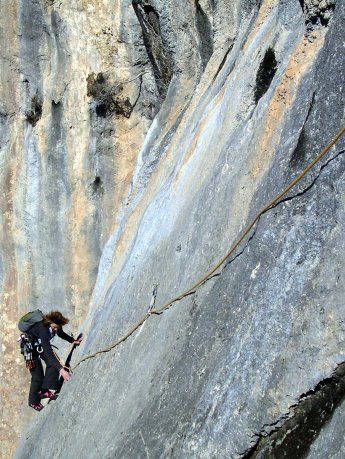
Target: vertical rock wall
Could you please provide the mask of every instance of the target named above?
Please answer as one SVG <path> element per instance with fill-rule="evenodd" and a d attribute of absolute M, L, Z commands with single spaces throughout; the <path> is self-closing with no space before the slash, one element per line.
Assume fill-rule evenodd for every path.
<path fill-rule="evenodd" d="M 82 321 L 87 340 L 80 351 L 87 355 L 119 340 L 144 317 L 155 287 L 157 308 L 190 286 L 221 258 L 256 212 L 299 173 L 344 123 L 342 67 L 344 63 L 343 38 L 344 5 L 334 0 L 196 1 L 24 1 L 7 5 L 1 29 L 2 50 L 1 102 L 1 179 L 3 195 L 1 248 L 2 326 L 6 332 L 1 354 L 4 452 L 9 453 L 21 427 L 7 412 L 22 402 L 8 390 L 13 380 L 24 381 L 15 364 L 15 322 L 26 306 L 55 305 L 71 315 L 73 329 Z M 342 363 L 344 359 L 343 299 L 344 269 L 342 258 L 344 210 L 343 195 L 344 143 L 341 139 L 326 160 L 278 206 L 265 214 L 230 262 L 201 287 L 160 316 L 153 316 L 122 344 L 79 365 L 57 403 L 48 406 L 29 427 L 15 457 L 44 457 L 54 437 L 53 457 L 295 457 L 325 457 L 331 438 L 325 422 L 340 415 L 343 397 Z M 334 435 L 343 449 L 342 431 L 338 428 Z M 330 394 L 336 386 L 336 402 L 329 404 Z M 327 411 L 324 423 L 314 421 Z"/>
<path fill-rule="evenodd" d="M 160 103 L 158 91 L 142 40 L 140 28 L 130 2 L 86 2 L 82 1 L 62 2 L 23 0 L 13 2 L 1 1 L 0 147 L 1 215 L 1 301 L 0 314 L 2 350 L 0 355 L 1 381 L 1 440 L 4 457 L 8 457 L 28 412 L 22 406 L 27 396 L 28 373 L 23 369 L 16 341 L 18 333 L 16 326 L 19 317 L 25 312 L 38 307 L 46 311 L 58 308 L 72 319 L 70 330 L 76 331 L 76 327 L 85 316 L 97 273 L 99 259 L 105 242 L 116 225 L 116 215 L 128 192 L 137 153 Z"/>
<path fill-rule="evenodd" d="M 193 88 L 200 77 L 203 65 L 194 32 L 186 30 L 187 24 L 184 20 L 185 37 L 184 48 L 174 52 L 174 37 L 162 39 L 173 32 L 175 24 L 182 23 L 183 15 L 176 17 L 172 5 L 154 6 L 152 13 L 143 5 L 134 5 L 129 1 L 73 1 L 23 0 L 9 3 L 1 1 L 1 41 L 0 116 L 2 209 L 1 214 L 1 318 L 2 352 L 0 356 L 2 409 L 1 436 L 5 458 L 13 448 L 13 438 L 17 437 L 28 414 L 22 406 L 27 395 L 28 374 L 22 369 L 16 342 L 18 317 L 28 310 L 38 307 L 46 311 L 57 308 L 71 317 L 71 330 L 75 331 L 87 312 L 89 300 L 96 279 L 100 256 L 106 241 L 120 223 L 118 217 L 120 209 L 127 207 L 137 156 L 147 131 L 162 105 L 172 76 L 188 69 L 184 76 L 184 87 L 175 95 L 177 111 L 181 111 L 191 96 Z M 162 21 L 164 31 L 160 29 L 158 14 L 175 19 L 173 23 Z M 149 42 L 153 43 L 159 39 L 158 55 L 151 54 Z M 170 70 L 164 79 L 155 69 L 163 68 L 167 62 Z M 194 14 L 194 6 L 190 5 L 189 18 Z M 23 411 L 19 418 L 9 413 Z"/>

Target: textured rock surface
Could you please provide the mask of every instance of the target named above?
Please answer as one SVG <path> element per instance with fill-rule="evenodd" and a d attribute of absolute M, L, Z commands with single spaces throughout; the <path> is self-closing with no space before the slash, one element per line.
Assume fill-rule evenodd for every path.
<path fill-rule="evenodd" d="M 305 167 L 344 124 L 343 27 L 345 4 L 339 1 L 298 0 L 163 2 L 158 0 L 45 2 L 23 1 L 6 7 L 8 17 L 3 42 L 14 36 L 17 52 L 4 46 L 2 60 L 5 70 L 1 78 L 1 182 L 3 187 L 1 252 L 2 312 L 4 330 L 12 330 L 23 305 L 57 304 L 72 314 L 74 329 L 87 314 L 83 327 L 88 339 L 80 350 L 86 355 L 121 339 L 144 316 L 151 300 L 153 286 L 157 284 L 157 308 L 189 287 L 219 261 L 252 217 Z M 153 316 L 129 339 L 112 351 L 81 363 L 56 404 L 50 404 L 31 424 L 16 453 L 16 458 L 44 458 L 48 449 L 53 457 L 152 457 L 340 457 L 344 434 L 339 419 L 343 405 L 344 319 L 344 202 L 345 142 L 341 139 L 328 155 L 282 202 L 264 214 L 230 261 L 198 289 L 159 316 Z M 9 371 L 1 383 L 6 390 L 17 369 L 7 364 L 15 352 L 5 340 L 1 366 Z M 5 416 L 5 431 L 11 432 L 10 416 Z"/>
<path fill-rule="evenodd" d="M 1 50 L 0 113 L 1 162 L 0 177 L 2 194 L 1 207 L 1 321 L 2 349 L 0 366 L 4 373 L 0 384 L 3 413 L 1 417 L 1 443 L 13 450 L 13 439 L 20 432 L 21 422 L 10 414 L 25 401 L 28 377 L 21 368 L 16 342 L 18 317 L 25 311 L 38 307 L 47 310 L 58 308 L 71 315 L 73 330 L 85 316 L 97 273 L 98 265 L 103 246 L 116 225 L 116 213 L 128 190 L 138 150 L 159 106 L 158 92 L 142 41 L 140 27 L 129 2 L 61 2 L 24 0 L 11 2 L 0 1 L 1 13 Z M 13 381 L 19 381 L 14 391 Z"/>

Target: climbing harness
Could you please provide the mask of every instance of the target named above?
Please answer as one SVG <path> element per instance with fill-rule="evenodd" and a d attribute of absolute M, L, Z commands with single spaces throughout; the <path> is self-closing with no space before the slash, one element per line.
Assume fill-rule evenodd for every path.
<path fill-rule="evenodd" d="M 202 278 L 186 290 L 159 308 L 149 310 L 146 314 L 127 334 L 108 347 L 88 355 L 83 358 L 74 366 L 73 371 L 83 362 L 95 357 L 99 354 L 106 353 L 110 351 L 125 341 L 129 337 L 134 334 L 136 330 L 142 326 L 151 315 L 159 315 L 172 306 L 177 301 L 179 301 L 188 295 L 208 280 L 226 261 L 233 253 L 261 217 L 264 214 L 278 203 L 282 197 L 286 195 L 289 191 L 299 183 L 302 179 L 323 157 L 345 132 L 345 125 L 331 141 L 316 157 L 299 175 L 274 198 L 260 210 L 240 235 L 236 241 L 221 260 Z"/>
<path fill-rule="evenodd" d="M 33 357 L 34 352 L 41 354 L 43 351 L 42 343 L 40 338 L 35 339 L 32 335 L 26 333 L 22 333 L 18 339 L 20 347 L 20 351 L 23 356 L 26 367 L 30 370 L 36 367 Z"/>

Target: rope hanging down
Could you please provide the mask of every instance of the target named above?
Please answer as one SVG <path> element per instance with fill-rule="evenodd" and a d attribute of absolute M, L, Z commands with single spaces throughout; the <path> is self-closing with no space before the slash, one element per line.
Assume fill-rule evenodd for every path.
<path fill-rule="evenodd" d="M 295 179 L 274 198 L 260 210 L 244 230 L 222 259 L 202 278 L 197 282 L 182 293 L 163 305 L 159 308 L 153 309 L 149 312 L 124 336 L 108 347 L 100 350 L 83 358 L 77 363 L 73 369 L 74 370 L 83 362 L 89 359 L 93 358 L 99 354 L 109 352 L 123 342 L 134 333 L 137 329 L 141 327 L 151 315 L 160 315 L 174 303 L 181 300 L 210 278 L 225 262 L 231 255 L 258 221 L 262 215 L 275 205 L 277 204 L 279 200 L 291 190 L 295 185 L 299 183 L 302 179 L 323 157 L 345 132 L 345 125 L 333 139 L 316 157 Z"/>

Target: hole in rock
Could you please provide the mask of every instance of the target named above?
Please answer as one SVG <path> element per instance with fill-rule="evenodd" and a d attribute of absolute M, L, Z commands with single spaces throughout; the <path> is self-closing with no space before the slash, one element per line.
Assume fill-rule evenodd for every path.
<path fill-rule="evenodd" d="M 96 107 L 96 115 L 99 117 L 105 118 L 107 116 L 108 108 L 107 104 L 105 103 L 98 103 Z"/>
<path fill-rule="evenodd" d="M 266 93 L 269 88 L 277 69 L 277 62 L 275 56 L 274 50 L 270 47 L 268 48 L 262 61 L 259 67 L 258 72 L 256 78 L 256 85 L 254 97 L 257 104 L 260 99 Z"/>
<path fill-rule="evenodd" d="M 98 176 L 96 176 L 91 186 L 94 194 L 102 194 L 103 192 L 103 183 L 100 177 Z"/>

